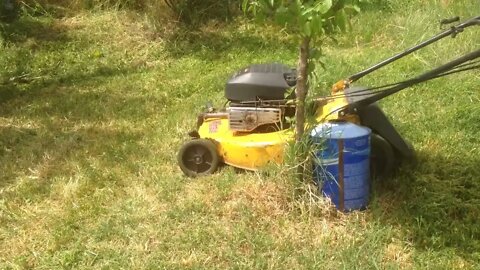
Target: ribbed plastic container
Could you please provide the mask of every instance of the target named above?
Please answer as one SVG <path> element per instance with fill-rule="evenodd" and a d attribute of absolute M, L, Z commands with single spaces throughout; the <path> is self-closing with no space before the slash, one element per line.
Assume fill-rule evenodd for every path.
<path fill-rule="evenodd" d="M 365 209 L 368 204 L 369 198 L 370 176 L 370 138 L 371 130 L 365 127 L 356 125 L 348 122 L 337 122 L 333 123 L 325 123 L 318 126 L 312 131 L 311 136 L 315 146 L 314 178 L 317 182 L 323 195 L 331 199 L 337 208 L 342 211 L 348 211 Z"/>

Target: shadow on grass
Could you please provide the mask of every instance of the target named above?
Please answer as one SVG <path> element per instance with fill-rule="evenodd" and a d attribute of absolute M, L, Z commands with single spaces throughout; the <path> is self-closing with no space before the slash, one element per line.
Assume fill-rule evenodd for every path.
<path fill-rule="evenodd" d="M 149 115 L 143 105 L 148 104 L 152 105 L 156 104 L 161 108 L 167 100 L 160 100 L 154 97 L 142 97 L 134 94 L 137 87 L 127 81 L 125 84 L 111 83 L 117 78 L 122 82 L 125 76 L 144 71 L 131 67 L 125 67 L 121 69 L 102 66 L 90 72 L 65 74 L 60 76 L 50 75 L 27 82 L 8 82 L 0 85 L 0 105 L 15 104 L 15 106 L 1 106 L 0 111 L 0 116 L 7 117 L 26 113 L 23 111 L 19 112 L 18 108 L 27 107 L 42 100 L 46 102 L 37 109 L 40 117 L 46 113 L 53 115 L 57 114 L 70 118 L 88 120 L 107 120 L 112 118 L 137 119 Z M 95 89 L 102 85 L 106 85 L 104 90 Z M 79 91 L 79 87 L 92 91 Z M 116 89 L 109 89 L 116 86 Z M 129 91 L 133 95 L 128 95 Z"/>
<path fill-rule="evenodd" d="M 25 42 L 28 40 L 32 40 L 38 43 L 39 46 L 42 43 L 55 41 L 56 42 L 65 42 L 69 40 L 66 33 L 66 29 L 59 26 L 55 24 L 42 21 L 38 18 L 27 16 L 25 16 L 9 24 L 5 24 L 0 28 L 1 36 L 5 43 L 20 43 Z M 41 19 L 45 20 L 44 18 Z"/>
<path fill-rule="evenodd" d="M 472 261 L 472 255 L 480 249 L 480 209 L 477 205 L 480 205 L 480 170 L 480 155 L 462 156 L 446 155 L 434 155 L 420 152 L 419 157 L 419 165 L 415 168 L 403 168 L 397 177 L 397 181 L 377 184 L 376 191 L 380 194 L 379 201 L 382 213 L 376 213 L 388 224 L 399 224 L 408 233 L 409 239 L 417 249 L 438 251 L 444 249 L 454 249 L 457 254 Z"/>
<path fill-rule="evenodd" d="M 0 167 L 2 171 L 0 178 L 0 189 L 15 182 L 17 177 L 30 181 L 22 184 L 20 191 L 15 193 L 15 197 L 23 196 L 28 200 L 40 199 L 49 195 L 52 182 L 55 178 L 65 180 L 84 177 L 95 182 L 94 187 L 102 188 L 110 185 L 121 184 L 124 178 L 117 174 L 124 173 L 135 173 L 136 167 L 135 163 L 146 150 L 138 144 L 142 137 L 140 133 L 92 124 L 83 128 L 75 127 L 66 128 L 70 123 L 64 122 L 50 123 L 48 127 L 27 128 L 13 127 L 0 127 Z"/>
<path fill-rule="evenodd" d="M 4 52 L 14 54 L 14 56 L 9 58 L 11 65 L 10 67 L 5 67 L 0 74 L 0 105 L 8 101 L 22 96 L 28 92 L 41 88 L 32 78 L 30 63 L 32 55 L 32 51 L 41 46 L 46 42 L 63 43 L 69 42 L 68 40 L 65 29 L 51 23 L 44 21 L 46 19 L 27 16 L 25 16 L 9 24 L 2 24 L 0 27 L 1 42 L 6 46 L 9 44 L 17 48 L 16 50 L 11 50 Z M 29 91 L 23 91 L 19 88 L 27 89 Z M 29 85 L 26 87 L 18 87 L 22 85 Z"/>
<path fill-rule="evenodd" d="M 52 42 L 52 46 L 59 46 L 68 42 L 67 33 L 51 24 L 27 18 L 23 18 L 5 29 L 7 42 L 13 43 L 11 52 L 16 54 L 11 70 L 4 70 L 1 75 L 0 88 L 0 172 L 0 188 L 13 189 L 14 197 L 24 197 L 29 200 L 45 198 L 50 192 L 55 178 L 65 182 L 80 176 L 93 182 L 92 187 L 100 187 L 123 182 L 125 177 L 135 175 L 137 161 L 149 151 L 139 144 L 144 135 L 134 130 L 135 123 L 149 117 L 154 111 L 154 106 L 162 107 L 166 101 L 159 100 L 155 97 L 136 94 L 134 83 L 124 78 L 146 70 L 132 65 L 112 66 L 96 63 L 94 67 L 80 63 L 65 70 L 61 68 L 43 69 L 38 73 L 29 65 L 28 40 L 32 40 L 42 49 L 45 42 Z M 129 122 L 132 128 L 124 123 Z"/>
<path fill-rule="evenodd" d="M 31 183 L 33 195 L 46 192 L 42 186 L 48 189 L 48 182 L 54 177 L 71 177 L 75 174 L 71 165 L 86 166 L 92 162 L 99 162 L 95 168 L 84 168 L 83 172 L 91 172 L 92 179 L 108 178 L 100 168 L 109 168 L 121 166 L 123 170 L 136 163 L 129 158 L 145 151 L 138 143 L 142 138 L 142 134 L 137 134 L 122 126 L 111 124 L 118 120 L 133 123 L 143 120 L 156 110 L 148 110 L 146 106 L 162 106 L 164 102 L 153 97 L 146 97 L 139 95 L 128 95 L 129 85 L 122 89 L 118 89 L 109 84 L 114 77 L 135 73 L 130 69 L 121 70 L 102 68 L 90 74 L 67 75 L 62 77 L 36 80 L 22 85 L 11 83 L 0 86 L 0 116 L 6 120 L 4 125 L 0 125 L 0 161 L 2 172 L 0 179 L 0 187 L 10 184 L 17 177 L 33 177 Z M 103 90 L 96 89 L 103 86 Z M 112 179 L 118 178 L 113 175 Z"/>
<path fill-rule="evenodd" d="M 238 31 L 232 31 L 232 33 L 222 33 L 218 31 L 199 30 L 193 31 L 183 28 L 179 28 L 168 36 L 165 48 L 172 58 L 178 58 L 184 56 L 196 56 L 204 60 L 209 60 L 218 59 L 221 55 L 225 56 L 230 51 L 239 51 L 239 50 L 251 52 L 264 52 L 266 48 L 280 48 L 290 50 L 296 50 L 296 46 L 293 42 L 285 40 L 279 40 L 278 37 L 271 38 L 266 35 L 263 38 L 248 32 L 243 33 Z"/>

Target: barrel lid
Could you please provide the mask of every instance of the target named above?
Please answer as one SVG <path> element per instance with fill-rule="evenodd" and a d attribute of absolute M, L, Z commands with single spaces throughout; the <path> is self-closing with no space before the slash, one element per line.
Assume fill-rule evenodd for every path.
<path fill-rule="evenodd" d="M 312 130 L 311 135 L 313 137 L 327 138 L 340 139 L 347 139 L 356 138 L 369 135 L 371 131 L 368 127 L 361 126 L 348 122 L 329 122 L 327 123 L 323 123 L 317 126 Z"/>

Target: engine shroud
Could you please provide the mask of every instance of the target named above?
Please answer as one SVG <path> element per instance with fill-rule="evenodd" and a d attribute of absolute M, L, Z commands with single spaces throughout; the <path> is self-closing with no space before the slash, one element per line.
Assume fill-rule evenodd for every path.
<path fill-rule="evenodd" d="M 260 64 L 247 67 L 241 70 L 231 77 L 229 81 L 227 82 L 225 92 L 225 97 L 230 101 L 236 102 L 264 100 L 283 100 L 288 89 L 296 85 L 297 77 L 297 71 L 283 64 L 275 63 L 269 64 Z"/>

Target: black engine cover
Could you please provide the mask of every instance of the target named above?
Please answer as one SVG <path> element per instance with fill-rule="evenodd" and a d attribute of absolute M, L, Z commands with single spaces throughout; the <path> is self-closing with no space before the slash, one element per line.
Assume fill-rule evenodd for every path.
<path fill-rule="evenodd" d="M 263 64 L 253 65 L 243 69 L 235 74 L 226 84 L 225 96 L 228 100 L 237 102 L 263 100 L 281 100 L 285 98 L 285 94 L 288 89 L 296 85 L 296 70 L 282 64 L 276 63 L 269 64 Z"/>

